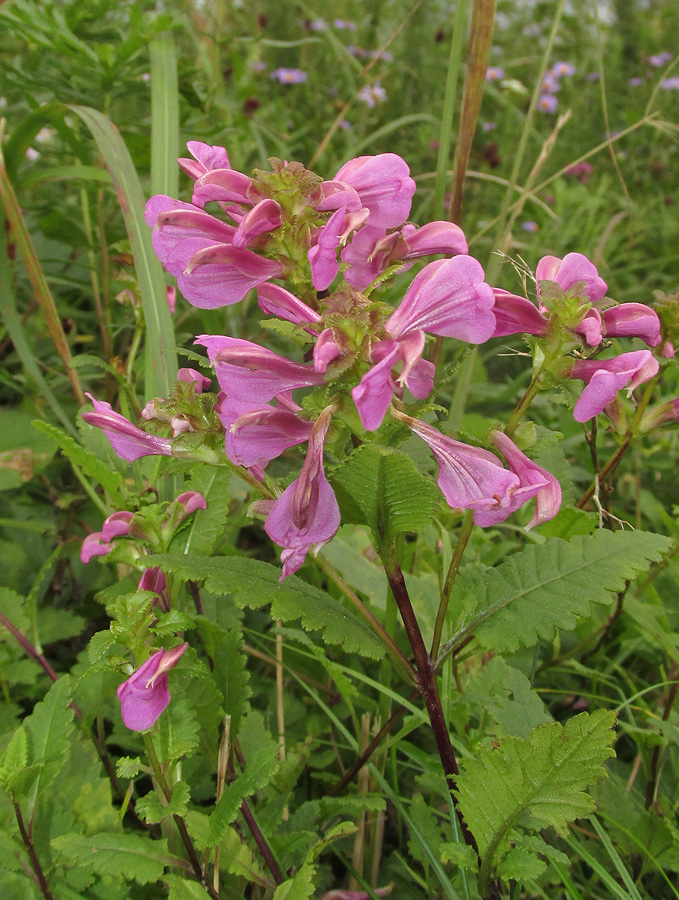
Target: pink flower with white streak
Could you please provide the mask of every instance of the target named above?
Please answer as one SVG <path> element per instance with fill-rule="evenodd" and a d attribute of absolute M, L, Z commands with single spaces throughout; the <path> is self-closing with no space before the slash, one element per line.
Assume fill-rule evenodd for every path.
<path fill-rule="evenodd" d="M 586 385 L 574 408 L 574 418 L 579 422 L 586 422 L 603 411 L 607 404 L 614 400 L 618 391 L 627 386 L 629 396 L 637 386 L 648 381 L 656 375 L 659 370 L 658 362 L 647 349 L 622 354 L 612 360 L 576 360 L 569 373 L 570 377 L 584 381 Z"/>
<path fill-rule="evenodd" d="M 308 446 L 307 454 L 300 475 L 272 505 L 265 524 L 265 529 L 270 538 L 282 548 L 281 559 L 283 569 L 280 581 L 300 568 L 309 550 L 314 544 L 317 551 L 335 535 L 340 525 L 340 512 L 335 495 L 325 475 L 323 465 L 323 450 L 325 437 L 331 420 L 332 407 L 325 409 L 314 423 Z"/>

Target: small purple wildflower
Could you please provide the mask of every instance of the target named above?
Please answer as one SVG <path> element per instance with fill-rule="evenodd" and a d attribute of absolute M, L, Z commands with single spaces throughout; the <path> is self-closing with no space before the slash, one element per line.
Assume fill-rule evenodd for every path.
<path fill-rule="evenodd" d="M 252 61 L 251 67 L 254 72 L 262 72 L 266 70 L 267 66 L 263 61 L 259 60 Z"/>
<path fill-rule="evenodd" d="M 498 81 L 503 78 L 505 74 L 503 69 L 499 67 L 493 66 L 489 66 L 486 71 L 486 82 L 493 82 Z"/>
<path fill-rule="evenodd" d="M 270 73 L 270 78 L 273 79 L 278 80 L 280 84 L 297 84 L 306 82 L 308 75 L 306 71 L 296 68 L 290 68 L 280 67 Z"/>
<path fill-rule="evenodd" d="M 355 31 L 357 27 L 355 22 L 340 19 L 336 19 L 333 24 L 336 29 L 340 30 L 344 30 Z"/>
<path fill-rule="evenodd" d="M 373 85 L 364 85 L 357 95 L 359 100 L 366 104 L 371 109 L 375 107 L 377 103 L 384 102 L 387 98 L 386 92 L 379 82 L 377 82 Z"/>
<path fill-rule="evenodd" d="M 586 80 L 591 82 L 595 82 L 599 80 L 600 78 L 600 73 L 598 72 L 591 72 L 586 75 Z"/>
<path fill-rule="evenodd" d="M 659 68 L 663 66 L 672 59 L 672 54 L 666 51 L 659 54 L 652 55 L 647 58 L 647 62 L 653 67 Z"/>
<path fill-rule="evenodd" d="M 327 27 L 327 23 L 325 19 L 320 18 L 314 20 L 310 22 L 308 26 L 310 31 L 319 32 L 325 30 Z"/>
<path fill-rule="evenodd" d="M 675 76 L 675 77 L 668 78 L 661 81 L 659 87 L 665 90 L 674 90 L 679 91 L 679 77 Z"/>
<path fill-rule="evenodd" d="M 557 98 L 552 94 L 542 94 L 539 98 L 537 104 L 537 109 L 547 113 L 552 113 L 556 111 L 558 104 Z"/>
<path fill-rule="evenodd" d="M 557 77 L 553 73 L 548 73 L 543 80 L 542 85 L 542 89 L 543 93 L 554 94 L 561 90 L 561 84 Z"/>
<path fill-rule="evenodd" d="M 487 133 L 496 130 L 497 126 L 497 122 L 482 122 L 482 130 Z"/>
<path fill-rule="evenodd" d="M 644 79 L 641 77 L 632 77 L 628 79 L 628 86 L 637 87 L 643 84 Z"/>
<path fill-rule="evenodd" d="M 575 66 L 567 62 L 560 61 L 554 64 L 550 70 L 552 75 L 556 78 L 567 76 L 572 76 L 575 72 Z"/>
<path fill-rule="evenodd" d="M 537 222 L 533 221 L 524 221 L 521 226 L 524 231 L 531 233 L 535 233 L 539 230 L 539 226 Z"/>

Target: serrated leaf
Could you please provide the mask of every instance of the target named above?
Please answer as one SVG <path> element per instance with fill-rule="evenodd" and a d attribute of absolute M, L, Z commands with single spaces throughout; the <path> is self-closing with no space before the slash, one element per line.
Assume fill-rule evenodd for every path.
<path fill-rule="evenodd" d="M 213 655 L 213 675 L 215 682 L 224 699 L 224 712 L 231 717 L 231 729 L 233 735 L 237 735 L 240 728 L 240 722 L 251 693 L 245 655 L 243 651 L 243 636 L 240 628 L 233 628 L 222 636 L 215 644 Z"/>
<path fill-rule="evenodd" d="M 594 802 L 584 789 L 606 775 L 602 764 L 614 754 L 611 745 L 614 739 L 615 712 L 600 710 L 591 715 L 583 713 L 569 720 L 564 727 L 557 723 L 549 723 L 536 728 L 528 741 L 517 738 L 502 738 L 495 748 L 477 747 L 475 758 L 463 761 L 457 781 L 457 794 L 459 807 L 477 843 L 484 868 L 488 873 L 501 842 L 512 828 L 519 826 L 536 832 L 548 825 L 563 833 L 568 823 L 579 817 L 588 815 L 594 809 Z"/>
<path fill-rule="evenodd" d="M 196 881 L 191 881 L 174 874 L 166 874 L 163 879 L 169 887 L 168 900 L 208 900 L 209 895 L 205 889 Z"/>
<path fill-rule="evenodd" d="M 114 834 L 104 833 L 88 836 L 76 833 L 69 833 L 54 838 L 51 843 L 64 862 L 86 867 L 100 874 L 117 876 L 143 884 L 158 881 L 171 860 L 168 855 L 161 854 L 165 846 L 164 841 L 152 840 L 140 835 L 118 833 Z"/>
<path fill-rule="evenodd" d="M 452 639 L 451 645 L 456 646 L 472 632 L 482 646 L 498 651 L 515 651 L 520 646 L 531 646 L 539 639 L 552 640 L 557 629 L 573 630 L 579 617 L 590 616 L 592 604 L 610 604 L 611 594 L 624 588 L 626 582 L 648 568 L 651 561 L 659 559 L 672 546 L 669 538 L 648 532 L 634 531 L 611 532 L 601 529 L 590 535 L 576 536 L 569 542 L 554 537 L 543 545 L 531 545 L 510 557 L 497 567 L 480 570 L 477 566 L 463 570 L 454 587 L 451 607 L 473 609 Z"/>
<path fill-rule="evenodd" d="M 15 776 L 26 767 L 28 760 L 28 756 L 27 737 L 24 728 L 20 726 L 15 732 L 4 753 L 0 765 L 0 782 L 4 785 L 11 788 L 12 781 Z"/>
<path fill-rule="evenodd" d="M 116 773 L 119 779 L 128 780 L 135 778 L 141 770 L 143 765 L 139 757 L 120 757 L 116 763 Z"/>
<path fill-rule="evenodd" d="M 243 800 L 270 782 L 277 768 L 277 757 L 278 747 L 260 747 L 252 753 L 244 771 L 230 784 L 226 787 L 214 811 L 210 817 L 211 839 L 212 846 L 217 844 L 228 827 L 233 822 L 237 815 Z"/>
<path fill-rule="evenodd" d="M 547 868 L 546 863 L 528 849 L 521 847 L 517 847 L 510 850 L 504 858 L 498 868 L 498 874 L 503 878 L 523 882 L 527 880 L 533 880 L 541 876 Z"/>
<path fill-rule="evenodd" d="M 23 721 L 27 733 L 29 763 L 39 764 L 40 768 L 32 785 L 32 799 L 38 794 L 41 786 L 50 784 L 63 767 L 69 755 L 69 740 L 73 727 L 73 711 L 69 704 L 71 693 L 70 680 L 68 676 L 63 676 L 53 684 L 45 699 L 36 705 L 31 715 Z"/>
<path fill-rule="evenodd" d="M 190 527 L 182 533 L 183 553 L 210 556 L 223 533 L 228 515 L 231 496 L 229 485 L 232 475 L 231 471 L 205 466 L 197 469 L 186 488 L 199 492 L 206 501 L 206 509 L 198 510 L 193 516 Z"/>
<path fill-rule="evenodd" d="M 111 647 L 116 643 L 116 638 L 109 630 L 96 633 L 90 640 L 87 650 L 90 663 L 93 665 L 106 658 Z"/>
<path fill-rule="evenodd" d="M 173 609 L 167 613 L 160 615 L 151 629 L 155 635 L 172 635 L 178 632 L 190 631 L 196 628 L 196 623 L 189 615 L 179 610 Z"/>
<path fill-rule="evenodd" d="M 96 480 L 109 495 L 114 503 L 121 508 L 125 508 L 127 503 L 123 477 L 95 456 L 86 450 L 71 437 L 52 424 L 37 419 L 32 423 L 35 428 L 49 439 L 57 443 L 62 453 L 87 476 Z"/>
<path fill-rule="evenodd" d="M 171 702 L 168 708 L 158 721 L 158 731 L 155 737 L 157 752 L 160 760 L 164 763 L 175 760 L 188 755 L 198 746 L 200 728 L 194 707 L 188 699 L 184 698 Z"/>
<path fill-rule="evenodd" d="M 300 869 L 292 878 L 284 882 L 277 887 L 274 893 L 273 900 L 309 900 L 314 891 L 314 887 L 313 880 L 316 873 L 316 869 L 313 865 L 305 864 Z"/>
<path fill-rule="evenodd" d="M 408 457 L 399 452 L 369 445 L 359 448 L 343 465 L 328 472 L 328 477 L 335 491 L 341 508 L 343 521 L 367 525 L 373 533 L 379 545 L 389 542 L 396 534 L 404 532 L 418 532 L 427 527 L 434 517 L 440 502 L 440 493 L 432 482 L 424 477 Z"/>
<path fill-rule="evenodd" d="M 439 848 L 440 858 L 443 863 L 449 862 L 460 868 L 475 870 L 478 868 L 478 858 L 472 846 L 470 846 L 461 841 L 458 843 L 450 842 L 442 843 Z"/>
<path fill-rule="evenodd" d="M 161 567 L 165 573 L 177 574 L 189 580 L 204 581 L 206 590 L 219 596 L 229 594 L 240 608 L 260 608 L 270 603 L 272 619 L 289 622 L 299 619 L 306 630 L 320 630 L 326 643 L 340 645 L 348 652 L 355 652 L 379 660 L 384 654 L 384 646 L 364 622 L 345 609 L 340 602 L 294 575 L 279 583 L 280 569 L 262 561 L 240 557 L 224 557 L 206 558 L 176 554 L 164 554 L 148 557 L 147 564 Z"/>
<path fill-rule="evenodd" d="M 330 828 L 321 838 L 314 842 L 309 850 L 305 859 L 305 864 L 310 864 L 314 862 L 326 848 L 336 841 L 356 833 L 358 827 L 355 823 L 348 821 L 342 821 Z"/>
<path fill-rule="evenodd" d="M 169 816 L 177 815 L 184 816 L 187 811 L 187 806 L 190 799 L 190 788 L 185 782 L 178 782 L 173 787 L 171 796 L 169 801 L 163 802 L 157 793 L 153 791 L 136 801 L 136 812 L 148 823 L 159 823 Z"/>

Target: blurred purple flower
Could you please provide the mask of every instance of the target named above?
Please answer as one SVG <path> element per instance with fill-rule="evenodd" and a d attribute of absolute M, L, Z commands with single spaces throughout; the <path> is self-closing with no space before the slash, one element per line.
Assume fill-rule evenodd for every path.
<path fill-rule="evenodd" d="M 357 97 L 370 108 L 374 108 L 376 104 L 386 101 L 387 95 L 385 90 L 378 81 L 373 85 L 364 85 L 358 93 Z"/>
<path fill-rule="evenodd" d="M 490 66 L 486 69 L 486 73 L 485 80 L 488 82 L 494 82 L 504 78 L 505 74 L 504 70 L 502 68 L 495 66 Z"/>
<path fill-rule="evenodd" d="M 652 66 L 657 68 L 663 66 L 672 59 L 672 53 L 666 51 L 659 54 L 652 55 L 647 58 L 647 62 Z"/>
<path fill-rule="evenodd" d="M 482 129 L 485 133 L 493 131 L 497 129 L 497 122 L 487 121 L 482 123 Z"/>
<path fill-rule="evenodd" d="M 572 76 L 575 72 L 575 66 L 567 62 L 561 61 L 554 64 L 551 68 L 550 73 L 556 78 L 567 76 Z"/>
<path fill-rule="evenodd" d="M 333 24 L 335 28 L 339 30 L 343 30 L 356 31 L 357 27 L 355 22 L 339 19 L 335 19 Z"/>
<path fill-rule="evenodd" d="M 641 77 L 630 77 L 628 81 L 629 86 L 636 87 L 642 85 L 645 80 Z"/>
<path fill-rule="evenodd" d="M 659 87 L 665 90 L 672 90 L 679 91 L 679 77 L 675 76 L 675 77 L 668 78 L 661 81 Z"/>
<path fill-rule="evenodd" d="M 280 67 L 271 72 L 269 78 L 277 80 L 281 84 L 297 84 L 306 82 L 308 75 L 306 71 L 296 68 L 290 68 Z"/>
<path fill-rule="evenodd" d="M 552 113 L 556 111 L 558 104 L 557 98 L 552 94 L 542 94 L 539 98 L 537 104 L 537 109 L 547 113 Z"/>
<path fill-rule="evenodd" d="M 251 67 L 253 71 L 259 73 L 265 71 L 267 67 L 266 63 L 260 60 L 256 60 L 252 62 Z"/>
<path fill-rule="evenodd" d="M 531 233 L 535 233 L 539 230 L 539 226 L 537 222 L 533 221 L 524 221 L 521 226 L 524 231 Z"/>

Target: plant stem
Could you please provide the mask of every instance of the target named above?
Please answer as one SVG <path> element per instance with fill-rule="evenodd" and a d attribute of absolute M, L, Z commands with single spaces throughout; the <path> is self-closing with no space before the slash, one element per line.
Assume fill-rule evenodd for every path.
<path fill-rule="evenodd" d="M 27 850 L 32 870 L 37 878 L 38 884 L 45 900 L 54 900 L 35 850 L 31 837 L 26 828 L 22 815 L 19 803 L 12 797 L 12 804 L 14 808 L 18 826 L 22 839 Z"/>
<path fill-rule="evenodd" d="M 656 745 L 653 751 L 650 774 L 647 789 L 645 801 L 645 808 L 649 809 L 656 799 L 659 787 L 660 773 L 660 745 Z M 668 692 L 664 705 L 662 717 L 662 722 L 667 722 L 677 695 L 677 691 L 679 685 L 676 681 L 671 686 Z M 675 663 L 668 676 L 669 681 L 676 679 L 679 670 Z"/>
<path fill-rule="evenodd" d="M 436 659 L 439 650 L 451 592 L 460 566 L 461 560 L 469 540 L 473 526 L 473 511 L 469 510 L 465 515 L 463 523 L 448 571 L 442 592 L 436 619 L 430 654 L 432 660 Z"/>
<path fill-rule="evenodd" d="M 638 427 L 649 403 L 658 378 L 657 374 L 649 383 L 639 404 L 635 414 L 628 428 L 618 449 L 601 470 L 598 481 L 599 485 L 603 486 L 606 480 L 611 479 L 633 439 L 637 435 Z M 596 490 L 596 480 L 590 486 L 577 503 L 577 508 L 583 508 L 591 498 Z"/>
<path fill-rule="evenodd" d="M 544 370 L 544 365 L 538 371 L 532 378 L 524 394 L 511 415 L 504 429 L 504 433 L 509 437 L 512 438 L 524 414 L 527 410 L 538 392 L 539 388 L 539 383 Z"/>
<path fill-rule="evenodd" d="M 182 816 L 175 814 L 173 818 L 185 848 L 195 876 L 214 900 L 219 900 L 220 896 L 209 883 L 206 878 L 205 873 L 198 857 L 184 820 Z M 155 750 L 151 736 L 147 733 L 143 733 L 142 737 L 150 764 L 156 781 L 166 800 L 171 800 L 172 788 L 168 783 L 163 772 Z"/>
<path fill-rule="evenodd" d="M 246 800 L 242 800 L 241 812 L 263 858 L 276 884 L 279 885 L 285 880 L 273 854 Z"/>
<path fill-rule="evenodd" d="M 390 548 L 381 548 L 381 556 L 385 571 L 407 633 L 415 659 L 417 670 L 417 685 L 424 700 L 439 755 L 451 796 L 453 805 L 465 842 L 478 853 L 476 842 L 463 819 L 454 799 L 458 769 L 437 685 L 434 665 L 426 649 L 393 544 Z"/>
<path fill-rule="evenodd" d="M 367 608 L 334 568 L 322 554 L 317 554 L 315 558 L 319 567 L 340 589 L 345 596 L 352 604 L 385 646 L 390 653 L 401 672 L 408 681 L 415 683 L 417 679 L 417 673 L 395 642 L 371 612 Z"/>
<path fill-rule="evenodd" d="M 27 654 L 36 661 L 50 678 L 54 682 L 58 681 L 58 676 L 48 661 L 43 654 L 39 653 L 36 649 L 28 640 L 13 624 L 4 614 L 0 612 L 0 623 L 9 631 L 22 647 Z"/>

